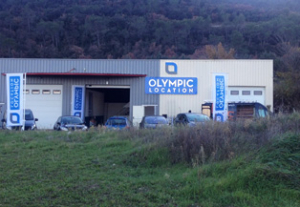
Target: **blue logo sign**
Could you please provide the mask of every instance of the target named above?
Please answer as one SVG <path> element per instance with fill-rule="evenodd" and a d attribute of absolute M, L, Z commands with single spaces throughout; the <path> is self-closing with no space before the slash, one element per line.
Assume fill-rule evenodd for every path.
<path fill-rule="evenodd" d="M 224 118 L 223 114 L 221 114 L 217 113 L 216 115 L 215 113 L 215 120 L 221 122 L 225 121 L 224 120 Z"/>
<path fill-rule="evenodd" d="M 166 73 L 171 74 L 177 74 L 177 64 L 172 62 L 167 62 L 166 61 L 165 66 Z"/>
<path fill-rule="evenodd" d="M 10 113 L 10 122 L 13 124 L 19 124 L 20 122 L 20 115 L 17 113 Z"/>
<path fill-rule="evenodd" d="M 145 80 L 145 93 L 148 94 L 181 94 L 188 95 L 197 94 L 197 78 L 193 78 L 185 77 L 180 78 L 160 77 L 146 77 Z"/>
<path fill-rule="evenodd" d="M 74 110 L 81 110 L 82 108 L 82 99 L 83 89 L 79 87 L 75 87 L 75 91 L 74 102 Z"/>
<path fill-rule="evenodd" d="M 224 111 L 225 109 L 225 77 L 223 76 L 218 75 L 215 77 L 216 89 L 216 103 L 215 110 L 218 111 Z"/>
<path fill-rule="evenodd" d="M 20 98 L 20 85 L 21 80 L 19 76 L 11 76 L 9 79 L 9 96 L 10 106 L 9 104 L 10 110 L 19 110 L 20 108 L 20 103 L 21 105 Z"/>

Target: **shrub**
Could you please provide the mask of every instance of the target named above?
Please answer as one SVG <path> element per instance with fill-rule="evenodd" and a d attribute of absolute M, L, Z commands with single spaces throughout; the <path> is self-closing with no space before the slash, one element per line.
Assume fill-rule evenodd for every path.
<path fill-rule="evenodd" d="M 193 165 L 203 164 L 209 162 L 224 160 L 233 158 L 234 156 L 243 154 L 246 152 L 256 152 L 263 146 L 267 145 L 271 140 L 279 137 L 288 132 L 299 133 L 300 125 L 300 117 L 299 112 L 287 115 L 279 115 L 268 119 L 248 120 L 236 122 L 209 122 L 194 128 L 179 128 L 175 130 L 168 144 L 170 151 L 173 164 L 182 161 L 190 163 Z"/>
<path fill-rule="evenodd" d="M 239 155 L 246 154 L 250 155 L 254 154 L 264 146 L 270 143 L 271 140 L 277 139 L 288 132 L 299 134 L 300 130 L 300 113 L 296 113 L 286 115 L 280 114 L 266 119 L 248 120 L 232 122 L 215 122 L 211 121 L 196 127 L 174 127 L 151 130 L 144 129 L 142 130 L 133 129 L 128 131 L 119 131 L 119 138 L 132 140 L 140 149 L 138 154 L 135 153 L 132 157 L 139 158 L 138 164 L 147 163 L 148 157 L 160 155 L 154 155 L 164 152 L 162 156 L 167 156 L 164 149 L 168 149 L 170 161 L 173 164 L 181 162 L 187 163 L 193 166 L 234 158 Z"/>

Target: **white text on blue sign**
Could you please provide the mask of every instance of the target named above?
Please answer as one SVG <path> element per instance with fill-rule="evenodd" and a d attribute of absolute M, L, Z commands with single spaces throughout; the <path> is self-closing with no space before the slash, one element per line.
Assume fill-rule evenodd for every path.
<path fill-rule="evenodd" d="M 215 110 L 218 111 L 223 111 L 225 107 L 225 77 L 223 76 L 216 76 L 215 79 L 216 83 L 215 81 L 216 87 L 216 106 Z"/>
<path fill-rule="evenodd" d="M 75 102 L 74 109 L 77 110 L 81 110 L 82 108 L 82 92 L 83 94 L 82 88 L 76 87 L 75 88 Z"/>
<path fill-rule="evenodd" d="M 145 80 L 145 93 L 150 94 L 175 94 L 190 95 L 197 94 L 197 78 L 183 77 L 178 78 L 164 77 L 146 77 Z"/>
<path fill-rule="evenodd" d="M 20 108 L 20 77 L 18 76 L 12 76 L 9 78 L 9 82 L 10 100 L 10 109 L 13 110 L 19 110 Z"/>

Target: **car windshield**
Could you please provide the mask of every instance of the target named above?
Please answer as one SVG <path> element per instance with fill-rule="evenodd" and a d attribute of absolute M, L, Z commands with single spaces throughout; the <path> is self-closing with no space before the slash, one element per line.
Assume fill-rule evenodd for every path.
<path fill-rule="evenodd" d="M 145 123 L 150 124 L 167 124 L 167 120 L 163 117 L 145 117 Z"/>
<path fill-rule="evenodd" d="M 113 125 L 111 126 L 120 125 L 126 125 L 126 120 L 123 118 L 112 118 L 108 120 L 108 125 Z"/>
<path fill-rule="evenodd" d="M 33 120 L 34 119 L 33 116 L 32 112 L 29 110 L 25 110 L 25 120 Z"/>
<path fill-rule="evenodd" d="M 269 113 L 268 113 L 267 109 L 266 109 L 261 106 L 259 106 L 258 109 L 258 113 L 259 117 L 264 117 L 262 118 L 269 117 Z"/>
<path fill-rule="evenodd" d="M 82 124 L 82 120 L 78 117 L 74 116 L 75 117 L 70 116 L 68 117 L 62 117 L 62 121 L 60 121 L 64 124 Z"/>
<path fill-rule="evenodd" d="M 197 122 L 201 122 L 208 121 L 209 119 L 209 117 L 205 115 L 199 114 L 186 114 L 187 117 L 189 121 Z"/>

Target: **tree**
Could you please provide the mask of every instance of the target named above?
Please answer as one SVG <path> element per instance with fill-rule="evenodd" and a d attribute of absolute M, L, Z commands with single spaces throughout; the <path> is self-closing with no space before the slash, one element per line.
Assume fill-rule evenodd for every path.
<path fill-rule="evenodd" d="M 284 56 L 280 58 L 281 62 L 281 66 L 280 70 L 275 73 L 275 74 L 274 101 L 275 110 L 278 111 L 290 112 L 294 110 L 300 110 L 300 47 L 288 47 L 286 53 Z"/>
<path fill-rule="evenodd" d="M 91 43 L 94 43 L 99 47 L 104 44 L 104 37 L 105 33 L 109 30 L 107 27 L 108 22 L 108 18 L 104 18 L 99 16 L 91 15 L 93 16 L 88 16 L 86 19 L 84 27 L 87 34 L 86 35 L 87 37 L 89 33 L 92 38 L 91 39 Z"/>
<path fill-rule="evenodd" d="M 49 42 L 48 44 L 53 44 L 57 48 L 60 41 L 60 34 L 63 30 L 62 29 L 63 23 L 58 21 L 54 22 L 47 22 L 41 21 L 37 26 L 38 33 L 43 41 L 43 45 L 47 47 L 47 42 Z"/>
<path fill-rule="evenodd" d="M 230 48 L 229 51 L 225 51 L 227 50 L 223 47 L 222 43 L 220 43 L 216 46 L 208 45 L 205 46 L 207 58 L 212 59 L 234 59 L 235 51 L 233 48 Z"/>
<path fill-rule="evenodd" d="M 231 35 L 230 38 L 231 44 L 230 44 L 234 49 L 235 47 L 236 51 L 240 52 L 242 49 L 244 45 L 244 38 L 242 33 L 236 30 L 234 30 Z"/>

